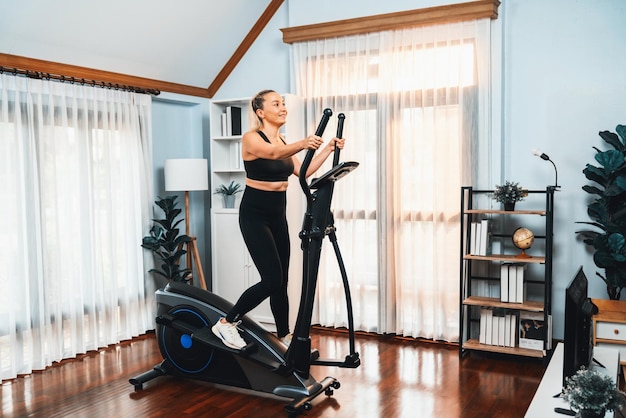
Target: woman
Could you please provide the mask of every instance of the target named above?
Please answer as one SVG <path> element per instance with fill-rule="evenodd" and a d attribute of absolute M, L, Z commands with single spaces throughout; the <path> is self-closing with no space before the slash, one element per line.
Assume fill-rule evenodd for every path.
<path fill-rule="evenodd" d="M 286 192 L 289 174 L 299 175 L 301 163 L 295 154 L 305 149 L 318 150 L 324 141 L 314 134 L 294 143 L 286 143 L 279 131 L 280 127 L 285 124 L 287 113 L 283 97 L 272 90 L 263 90 L 251 99 L 249 114 L 254 120 L 249 131 L 242 137 L 242 156 L 246 173 L 246 184 L 239 211 L 240 229 L 249 252 L 261 276 L 261 281 L 247 289 L 240 297 L 230 312 L 213 326 L 212 331 L 230 348 L 241 349 L 246 345 L 237 328 L 240 318 L 269 297 L 271 309 L 275 320 L 278 337 L 288 346 L 291 340 L 289 329 L 289 308 L 287 290 L 290 244 L 286 216 Z M 344 148 L 344 139 L 333 138 L 313 159 L 306 173 L 307 177 L 314 173 L 334 151 L 335 147 Z"/>

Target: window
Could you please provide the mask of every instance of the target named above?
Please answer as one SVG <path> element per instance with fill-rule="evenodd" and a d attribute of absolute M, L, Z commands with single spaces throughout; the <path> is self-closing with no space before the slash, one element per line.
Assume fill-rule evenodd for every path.
<path fill-rule="evenodd" d="M 458 339 L 458 261 L 460 186 L 472 182 L 472 156 L 489 112 L 483 112 L 488 97 L 481 92 L 480 80 L 487 80 L 488 66 L 485 53 L 489 21 L 452 24 L 294 44 L 293 49 L 298 94 L 307 100 L 307 121 L 315 121 L 326 107 L 346 114 L 344 133 L 348 141 L 341 158 L 360 162 L 359 168 L 338 183 L 335 189 L 333 209 L 337 233 L 350 281 L 357 327 L 362 330 L 447 340 Z M 324 247 L 323 267 L 319 279 L 319 320 L 323 325 L 346 326 L 346 320 L 340 276 L 331 247 Z"/>
<path fill-rule="evenodd" d="M 0 165 L 0 177 L 6 185 L 4 205 L 0 205 L 0 224 L 4 238 L 0 244 L 0 270 L 6 278 L 0 297 L 0 374 L 3 380 L 44 368 L 53 362 L 139 335 L 152 327 L 152 288 L 146 288 L 141 239 L 150 222 L 152 181 L 149 136 L 151 97 L 132 93 L 0 74 L 0 153 L 5 163 Z"/>

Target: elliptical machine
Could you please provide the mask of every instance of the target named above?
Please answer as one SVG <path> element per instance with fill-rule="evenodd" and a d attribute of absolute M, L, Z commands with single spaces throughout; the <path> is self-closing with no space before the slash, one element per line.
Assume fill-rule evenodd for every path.
<path fill-rule="evenodd" d="M 341 384 L 334 377 L 326 377 L 318 382 L 310 373 L 310 365 L 319 365 L 355 368 L 360 366 L 359 354 L 355 349 L 352 303 L 347 276 L 336 238 L 333 215 L 330 209 L 335 182 L 357 167 L 357 162 L 339 162 L 340 149 L 335 148 L 332 169 L 307 185 L 306 173 L 316 150 L 308 150 L 301 167 L 299 181 L 307 200 L 307 207 L 300 236 L 303 255 L 303 271 L 302 290 L 298 313 L 291 344 L 287 349 L 277 337 L 246 314 L 239 326 L 247 346 L 239 350 L 226 347 L 211 331 L 211 326 L 232 308 L 232 303 L 211 292 L 178 282 L 172 282 L 156 292 L 157 309 L 156 324 L 156 335 L 159 348 L 164 360 L 152 369 L 129 380 L 136 391 L 142 390 L 144 383 L 159 376 L 170 375 L 268 393 L 293 400 L 284 408 L 290 417 L 312 408 L 311 400 L 323 393 L 330 397 Z M 318 350 L 311 350 L 310 330 L 323 238 L 329 236 L 337 258 L 342 278 L 347 307 L 350 352 L 344 360 L 320 359 Z M 333 111 L 326 108 L 315 133 L 321 137 Z M 338 114 L 337 137 L 341 139 L 345 115 Z"/>

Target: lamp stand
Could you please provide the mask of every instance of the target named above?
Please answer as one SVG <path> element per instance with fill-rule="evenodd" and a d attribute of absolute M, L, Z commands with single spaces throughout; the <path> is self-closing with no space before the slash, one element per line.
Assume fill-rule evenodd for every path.
<path fill-rule="evenodd" d="M 193 285 L 193 277 L 195 276 L 193 272 L 193 262 L 195 262 L 198 272 L 198 276 L 199 284 L 202 289 L 207 290 L 203 269 L 198 250 L 196 244 L 196 237 L 190 236 L 190 231 L 189 212 L 189 191 L 185 191 L 185 212 L 186 230 L 186 234 L 192 239 L 186 244 L 187 252 L 186 257 L 187 265 L 191 270 L 192 277 L 191 281 Z"/>

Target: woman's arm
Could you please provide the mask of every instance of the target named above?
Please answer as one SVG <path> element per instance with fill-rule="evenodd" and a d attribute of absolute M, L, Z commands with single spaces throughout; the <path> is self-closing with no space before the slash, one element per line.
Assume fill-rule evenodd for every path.
<path fill-rule="evenodd" d="M 276 160 L 288 158 L 305 149 L 318 149 L 324 141 L 321 138 L 313 135 L 293 143 L 283 143 L 275 144 L 266 142 L 255 132 L 247 132 L 242 139 L 242 156 L 244 160 L 260 158 Z"/>
<path fill-rule="evenodd" d="M 332 154 L 333 154 L 336 146 L 340 149 L 343 149 L 345 144 L 345 139 L 333 138 L 318 154 L 314 156 L 307 170 L 306 176 L 307 178 L 318 170 L 326 159 Z M 300 161 L 295 155 L 292 157 L 294 165 L 294 175 L 299 176 L 301 165 Z"/>

